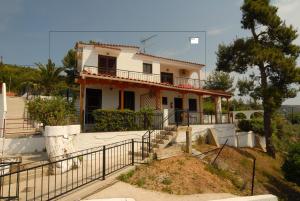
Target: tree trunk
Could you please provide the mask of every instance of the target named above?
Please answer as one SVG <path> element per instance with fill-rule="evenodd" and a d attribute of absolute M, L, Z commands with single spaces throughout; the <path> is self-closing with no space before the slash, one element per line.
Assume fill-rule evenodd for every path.
<path fill-rule="evenodd" d="M 273 147 L 271 136 L 272 138 L 272 132 L 271 123 L 272 111 L 270 98 L 268 94 L 269 93 L 268 90 L 267 76 L 264 65 L 263 63 L 260 63 L 259 67 L 261 75 L 261 84 L 263 96 L 263 100 L 264 118 L 264 131 L 266 143 L 266 148 L 268 155 L 269 155 L 274 158 L 275 158 L 275 152 L 274 145 Z"/>
<path fill-rule="evenodd" d="M 271 119 L 272 113 L 269 109 L 268 109 L 264 108 L 264 131 L 266 143 L 266 148 L 268 155 L 269 155 L 274 158 L 275 158 L 275 149 L 273 145 L 271 137 L 272 137 Z"/>

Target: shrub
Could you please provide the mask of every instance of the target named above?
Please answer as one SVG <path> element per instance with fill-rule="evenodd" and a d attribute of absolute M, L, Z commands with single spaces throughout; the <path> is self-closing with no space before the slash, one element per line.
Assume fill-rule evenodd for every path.
<path fill-rule="evenodd" d="M 64 98 L 60 97 L 54 97 L 50 99 L 43 99 L 39 97 L 32 100 L 27 103 L 28 111 L 30 119 L 39 122 L 43 124 L 43 126 L 48 126 L 67 125 L 73 123 L 73 122 L 76 118 L 75 113 L 75 109 L 73 104 L 66 101 Z"/>
<path fill-rule="evenodd" d="M 246 132 L 250 131 L 254 131 L 252 132 L 262 135 L 264 135 L 264 130 L 263 119 L 259 118 L 255 119 L 247 120 L 244 119 L 239 121 L 238 126 L 239 127 L 241 131 L 246 131 Z"/>
<path fill-rule="evenodd" d="M 127 182 L 128 182 L 130 178 L 134 175 L 134 170 L 131 170 L 126 173 L 124 173 L 120 175 L 117 177 L 120 181 Z"/>
<path fill-rule="evenodd" d="M 286 158 L 282 167 L 282 169 L 284 173 L 285 178 L 290 181 L 294 182 L 298 185 L 300 185 L 300 142 L 297 143 L 292 145 L 289 150 Z"/>
<path fill-rule="evenodd" d="M 110 110 L 98 109 L 93 111 L 93 116 L 95 120 L 94 130 L 99 132 L 100 131 L 120 131 L 137 130 L 141 130 L 148 129 L 152 124 L 153 118 L 153 111 L 149 110 L 142 110 L 138 112 L 136 112 L 129 110 Z"/>

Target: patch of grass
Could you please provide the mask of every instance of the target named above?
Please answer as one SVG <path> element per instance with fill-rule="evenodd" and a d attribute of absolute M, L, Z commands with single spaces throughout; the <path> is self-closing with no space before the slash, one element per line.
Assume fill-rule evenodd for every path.
<path fill-rule="evenodd" d="M 171 188 L 169 187 L 166 187 L 162 188 L 162 191 L 170 194 L 173 194 L 173 192 Z"/>
<path fill-rule="evenodd" d="M 167 177 L 163 179 L 161 183 L 165 185 L 169 185 L 173 182 L 172 181 L 169 177 Z"/>
<path fill-rule="evenodd" d="M 124 173 L 118 176 L 117 179 L 124 182 L 128 182 L 131 177 L 133 176 L 134 172 L 134 170 L 131 170 L 126 173 Z"/>
<path fill-rule="evenodd" d="M 214 166 L 209 164 L 210 165 L 207 165 L 206 169 L 213 174 L 214 174 L 225 179 L 229 180 L 234 186 L 240 190 L 241 190 L 245 189 L 246 185 L 246 183 L 240 178 L 233 174 L 228 171 L 219 169 L 215 167 Z"/>
<path fill-rule="evenodd" d="M 245 167 L 249 167 L 249 160 L 248 160 L 245 158 L 243 158 L 240 162 L 241 166 Z"/>
<path fill-rule="evenodd" d="M 143 187 L 145 184 L 145 179 L 146 181 L 145 177 L 141 177 L 143 178 L 139 178 L 137 181 L 137 185 L 140 187 Z"/>
<path fill-rule="evenodd" d="M 178 160 L 178 164 L 182 166 L 186 163 L 182 160 Z"/>

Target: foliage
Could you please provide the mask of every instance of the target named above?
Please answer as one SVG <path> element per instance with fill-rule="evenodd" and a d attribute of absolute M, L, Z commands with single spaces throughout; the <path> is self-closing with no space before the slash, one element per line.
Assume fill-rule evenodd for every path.
<path fill-rule="evenodd" d="M 138 112 L 135 112 L 131 110 L 112 110 L 98 109 L 93 111 L 93 116 L 95 120 L 95 125 L 94 127 L 95 131 L 118 131 L 137 130 L 141 130 L 148 129 L 152 124 L 152 118 L 154 114 L 153 110 L 149 109 L 144 109 Z"/>
<path fill-rule="evenodd" d="M 247 118 L 245 114 L 243 113 L 237 113 L 235 116 L 235 118 L 239 120 L 244 119 L 246 119 Z"/>
<path fill-rule="evenodd" d="M 289 121 L 293 124 L 300 124 L 300 113 L 297 113 L 293 114 L 289 114 L 288 117 L 287 117 Z"/>
<path fill-rule="evenodd" d="M 76 53 L 75 49 L 70 49 L 64 57 L 62 61 L 63 67 L 66 69 L 64 70 L 67 75 L 67 82 L 69 85 L 73 85 L 75 81 L 76 65 L 77 67 Z"/>
<path fill-rule="evenodd" d="M 233 85 L 233 81 L 234 81 L 233 77 L 231 77 L 229 73 L 224 72 L 220 71 L 214 71 L 208 76 L 206 81 L 205 82 L 205 88 L 207 89 L 220 90 L 227 91 L 231 91 Z"/>
<path fill-rule="evenodd" d="M 271 139 L 272 132 L 271 125 L 271 116 L 281 105 L 286 98 L 294 97 L 297 94 L 293 84 L 300 82 L 300 70 L 296 68 L 296 61 L 300 52 L 300 48 L 292 43 L 297 37 L 297 31 L 291 26 L 287 26 L 280 18 L 277 14 L 277 8 L 271 5 L 269 0 L 244 0 L 244 4 L 241 8 L 242 12 L 242 28 L 250 31 L 251 36 L 246 38 L 239 38 L 229 45 L 220 45 L 217 54 L 217 70 L 221 70 L 227 72 L 235 72 L 244 74 L 251 70 L 253 72 L 260 72 L 250 74 L 249 78 L 252 83 L 248 89 L 251 90 L 253 96 L 257 99 L 261 99 L 263 104 L 264 112 L 264 132 L 266 137 L 267 153 L 275 157 L 275 151 Z"/>
<path fill-rule="evenodd" d="M 291 144 L 292 144 L 296 143 L 300 141 L 300 125 L 294 124 L 294 125 L 289 122 L 285 117 L 279 114 L 275 114 L 272 119 L 273 125 L 273 130 L 274 130 L 272 138 L 274 142 L 274 144 L 277 150 L 283 153 L 287 152 Z"/>
<path fill-rule="evenodd" d="M 259 118 L 254 118 L 256 119 L 246 120 L 244 119 L 239 121 L 238 126 L 239 127 L 241 131 L 246 131 L 246 132 L 250 131 L 254 131 L 252 132 L 262 135 L 264 134 L 263 125 L 263 119 Z"/>
<path fill-rule="evenodd" d="M 43 126 L 51 126 L 66 125 L 70 124 L 74 121 L 75 117 L 75 111 L 74 104 L 72 103 L 67 102 L 64 98 L 60 97 L 54 97 L 50 99 L 43 99 L 39 97 L 32 100 L 27 103 L 28 108 L 28 112 L 31 119 L 38 122 L 43 123 Z"/>
<path fill-rule="evenodd" d="M 34 93 L 36 93 L 38 88 L 35 84 L 35 80 L 37 79 L 38 75 L 38 70 L 33 68 L 14 65 L 11 65 L 5 64 L 0 66 L 0 82 L 3 82 L 7 84 L 8 90 L 9 90 L 16 93 L 20 95 L 24 94 L 25 92 L 29 90 L 33 92 Z"/>
<path fill-rule="evenodd" d="M 54 93 L 65 88 L 66 88 L 66 86 L 64 82 L 63 82 L 61 78 L 62 78 L 60 74 L 63 72 L 64 68 L 60 67 L 56 67 L 54 63 L 49 59 L 47 64 L 46 65 L 39 63 L 35 64 L 38 66 L 39 74 L 37 81 L 38 82 L 40 86 L 42 91 L 47 95 L 53 94 Z"/>
<path fill-rule="evenodd" d="M 294 182 L 299 185 L 300 185 L 300 142 L 297 143 L 292 145 L 289 150 L 286 158 L 282 167 L 282 169 L 284 173 L 285 178 L 290 181 Z"/>
<path fill-rule="evenodd" d="M 120 175 L 116 178 L 119 178 L 117 179 L 124 182 L 128 182 L 130 178 L 134 175 L 134 170 L 131 170 L 126 173 L 124 173 Z"/>

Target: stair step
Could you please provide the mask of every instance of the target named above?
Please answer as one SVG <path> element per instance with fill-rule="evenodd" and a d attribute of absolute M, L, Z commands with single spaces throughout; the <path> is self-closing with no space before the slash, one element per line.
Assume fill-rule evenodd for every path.
<path fill-rule="evenodd" d="M 142 152 L 140 151 L 138 152 L 134 152 L 134 156 L 138 156 L 136 157 L 142 156 Z M 144 157 L 148 157 L 149 155 L 149 153 L 148 152 L 144 152 Z M 132 155 L 132 151 L 128 151 L 128 155 L 132 156 L 130 155 Z"/>
<path fill-rule="evenodd" d="M 170 126 L 165 126 L 164 129 L 166 131 L 177 131 L 177 126 L 173 125 L 168 125 Z"/>
<path fill-rule="evenodd" d="M 156 136 L 156 139 L 169 140 L 170 140 L 171 136 L 169 135 L 164 135 L 160 134 Z"/>
<path fill-rule="evenodd" d="M 174 132 L 172 131 L 161 130 L 160 133 L 162 135 L 174 135 Z"/>

